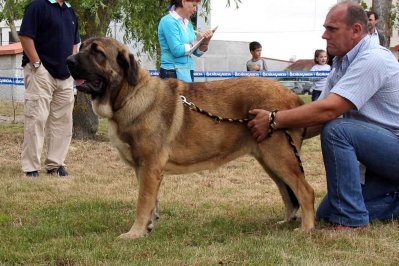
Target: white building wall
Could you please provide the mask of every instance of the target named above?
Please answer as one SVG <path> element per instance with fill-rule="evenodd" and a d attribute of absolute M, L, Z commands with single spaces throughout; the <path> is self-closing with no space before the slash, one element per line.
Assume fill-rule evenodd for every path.
<path fill-rule="evenodd" d="M 1 41 L 0 45 L 8 45 L 9 43 L 9 34 L 11 31 L 9 27 L 4 20 L 0 22 L 0 27 Z M 16 21 L 15 20 L 15 25 L 18 32 L 20 28 L 20 26 L 22 21 L 20 20 Z"/>
<path fill-rule="evenodd" d="M 4 55 L 0 56 L 0 77 L 17 78 L 23 78 L 23 72 L 21 66 L 22 58 L 22 54 L 18 54 L 14 55 Z M 25 92 L 24 86 L 16 85 L 11 85 L 7 84 L 8 80 L 4 80 L 5 84 L 0 81 L 0 100 L 13 100 L 22 101 L 24 97 L 24 90 Z"/>

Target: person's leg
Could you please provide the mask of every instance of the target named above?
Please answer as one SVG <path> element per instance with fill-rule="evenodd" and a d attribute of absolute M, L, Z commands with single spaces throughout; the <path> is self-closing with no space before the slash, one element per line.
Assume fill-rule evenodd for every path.
<path fill-rule="evenodd" d="M 173 78 L 177 79 L 176 70 L 172 69 L 167 69 L 161 68 L 160 71 L 159 77 L 162 79 Z"/>
<path fill-rule="evenodd" d="M 365 201 L 366 207 L 369 213 L 369 217 L 370 221 L 376 220 L 380 220 L 397 219 L 399 216 L 399 199 L 398 195 L 399 189 L 399 182 L 394 180 L 388 179 L 383 178 L 377 173 L 367 170 L 366 175 L 365 183 L 362 187 L 362 193 Z"/>
<path fill-rule="evenodd" d="M 315 90 L 313 90 L 312 93 L 312 101 L 314 101 L 318 100 L 319 96 L 321 95 L 321 91 Z"/>
<path fill-rule="evenodd" d="M 190 70 L 190 73 L 192 82 L 194 82 L 194 70 Z"/>
<path fill-rule="evenodd" d="M 368 171 L 378 172 L 380 178 L 392 180 L 395 184 L 399 182 L 399 164 L 396 163 L 399 156 L 399 138 L 390 131 L 371 124 L 351 119 L 336 119 L 325 124 L 323 128 L 321 136 L 323 157 L 326 169 L 328 190 L 328 200 L 331 206 L 331 212 L 328 216 L 328 220 L 331 222 L 353 227 L 365 225 L 369 223 L 369 215 L 364 202 L 360 180 L 358 161 L 365 165 Z M 325 204 L 325 199 L 324 199 L 318 212 L 319 216 L 325 217 L 323 209 L 328 209 Z"/>
<path fill-rule="evenodd" d="M 33 72 L 31 63 L 30 63 L 23 67 L 24 75 L 25 90 L 24 117 L 24 138 L 21 156 L 22 171 L 27 172 L 40 171 L 41 169 L 40 161 L 44 140 L 44 130 L 46 121 L 48 117 L 53 88 L 51 81 L 51 76 L 43 66 L 39 67 L 36 72 Z"/>
<path fill-rule="evenodd" d="M 48 148 L 48 155 L 45 162 L 47 170 L 53 170 L 65 165 L 64 162 L 67 155 L 72 136 L 72 115 L 74 102 L 73 85 L 73 79 L 70 77 L 69 79 L 65 80 L 56 79 L 56 89 L 53 94 L 53 98 L 51 104 L 49 117 L 46 126 L 46 140 Z"/>
<path fill-rule="evenodd" d="M 366 171 L 366 181 L 364 185 L 362 185 L 362 193 L 365 203 L 366 208 L 369 214 L 369 221 L 378 220 L 396 219 L 399 218 L 399 183 L 382 177 L 370 171 Z M 332 207 L 329 201 L 328 193 L 327 193 L 317 209 L 316 216 L 316 220 L 323 220 L 329 223 L 329 218 L 332 211 Z"/>
<path fill-rule="evenodd" d="M 327 193 L 322 200 L 317 208 L 315 216 L 316 220 L 322 220 L 326 222 L 330 222 L 329 218 L 332 212 L 332 207 L 329 200 L 329 196 L 328 193 Z"/>

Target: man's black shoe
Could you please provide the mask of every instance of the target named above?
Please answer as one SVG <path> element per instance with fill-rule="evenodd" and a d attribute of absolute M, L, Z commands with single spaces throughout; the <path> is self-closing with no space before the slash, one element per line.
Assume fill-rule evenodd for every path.
<path fill-rule="evenodd" d="M 38 177 L 39 176 L 39 172 L 37 171 L 33 171 L 31 172 L 26 172 L 26 177 Z"/>
<path fill-rule="evenodd" d="M 48 174 L 56 174 L 60 176 L 66 176 L 70 175 L 68 173 L 63 166 L 61 167 L 50 170 L 47 171 Z"/>

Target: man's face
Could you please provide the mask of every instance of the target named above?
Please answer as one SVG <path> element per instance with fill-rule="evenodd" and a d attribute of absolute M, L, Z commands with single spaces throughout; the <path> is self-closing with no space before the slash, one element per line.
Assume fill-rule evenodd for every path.
<path fill-rule="evenodd" d="M 346 8 L 338 7 L 333 9 L 328 13 L 324 24 L 325 30 L 322 36 L 327 42 L 327 49 L 329 53 L 335 56 L 342 57 L 355 46 L 354 43 L 354 34 L 353 27 L 348 27 L 345 22 Z"/>
<path fill-rule="evenodd" d="M 378 20 L 375 19 L 375 15 L 373 14 L 371 14 L 368 18 L 368 28 L 370 33 L 373 33 L 377 23 L 378 23 Z"/>

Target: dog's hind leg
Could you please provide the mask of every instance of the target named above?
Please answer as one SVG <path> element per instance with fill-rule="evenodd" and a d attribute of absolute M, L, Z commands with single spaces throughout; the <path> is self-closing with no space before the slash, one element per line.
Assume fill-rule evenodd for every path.
<path fill-rule="evenodd" d="M 291 188 L 272 172 L 264 165 L 263 161 L 259 160 L 258 160 L 264 169 L 268 174 L 270 178 L 274 181 L 278 188 L 283 200 L 285 207 L 285 216 L 283 221 L 279 221 L 278 223 L 285 223 L 294 220 L 296 220 L 296 214 L 300 206 L 297 198 Z"/>
<path fill-rule="evenodd" d="M 297 208 L 297 201 L 302 209 L 302 229 L 306 231 L 314 228 L 314 192 L 312 188 L 305 179 L 305 174 L 301 172 L 299 164 L 292 148 L 286 138 L 283 131 L 278 131 L 274 133 L 272 137 L 265 140 L 258 145 L 258 152 L 255 156 L 269 175 L 276 183 L 279 189 L 286 207 L 287 208 L 284 221 L 288 221 L 294 219 Z M 301 149 L 296 144 L 298 152 Z M 291 192 L 295 195 L 290 194 Z"/>

